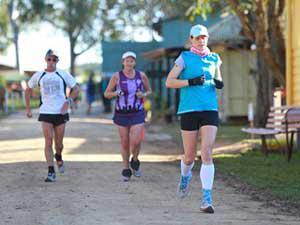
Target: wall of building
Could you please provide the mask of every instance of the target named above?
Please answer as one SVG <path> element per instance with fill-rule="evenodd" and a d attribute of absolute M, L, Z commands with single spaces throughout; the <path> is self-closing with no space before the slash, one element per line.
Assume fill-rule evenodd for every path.
<path fill-rule="evenodd" d="M 251 51 L 242 49 L 238 49 L 234 50 L 225 50 L 219 53 L 223 63 L 222 62 L 221 71 L 224 82 L 224 89 L 218 91 L 219 99 L 219 111 L 223 120 L 225 120 L 230 117 L 236 117 L 247 116 L 248 108 L 248 104 L 251 103 L 255 104 L 256 92 L 256 87 L 254 78 L 255 74 L 253 71 L 256 71 L 256 60 L 255 53 Z"/>
<path fill-rule="evenodd" d="M 292 0 L 287 2 L 288 6 L 287 15 L 288 20 L 287 43 L 287 75 L 286 73 L 287 79 L 287 104 L 292 105 L 300 105 L 300 27 L 299 18 L 297 19 L 300 9 L 300 0 Z"/>

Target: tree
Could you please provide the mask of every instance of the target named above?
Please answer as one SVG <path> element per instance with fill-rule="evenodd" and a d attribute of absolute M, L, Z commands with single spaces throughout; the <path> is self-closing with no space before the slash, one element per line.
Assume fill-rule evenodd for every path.
<path fill-rule="evenodd" d="M 265 125 L 267 119 L 268 111 L 272 103 L 273 78 L 277 84 L 281 86 L 285 86 L 285 54 L 284 31 L 281 26 L 281 19 L 284 11 L 285 1 L 281 0 L 266 1 L 260 0 L 255 1 L 251 6 L 251 11 L 247 14 L 243 13 L 243 8 L 237 4 L 237 2 L 231 0 L 229 3 L 241 20 L 246 36 L 255 42 L 257 47 L 257 61 L 259 77 L 258 78 L 258 90 L 256 104 L 264 107 L 256 107 L 256 114 L 257 118 L 256 123 L 259 125 Z"/>
<path fill-rule="evenodd" d="M 5 40 L 7 45 L 10 40 L 14 44 L 15 48 L 16 60 L 16 67 L 18 70 L 20 66 L 19 55 L 19 46 L 18 44 L 20 32 L 26 29 L 27 27 L 40 19 L 40 15 L 43 13 L 44 5 L 44 0 L 3 0 L 1 4 L 0 15 L 1 18 L 0 27 L 6 27 L 6 35 Z M 8 25 L 9 22 L 9 27 Z"/>
<path fill-rule="evenodd" d="M 157 22 L 162 18 L 182 17 L 183 18 L 185 17 L 185 13 L 189 8 L 191 4 L 190 1 L 163 0 L 125 0 L 124 4 L 118 4 L 118 18 L 124 26 L 128 26 L 134 29 L 142 27 L 143 29 L 148 28 L 152 33 L 152 39 L 154 39 L 153 32 L 159 30 L 157 27 L 152 27 L 158 25 Z"/>
<path fill-rule="evenodd" d="M 272 102 L 272 93 L 274 85 L 285 87 L 285 54 L 284 31 L 281 25 L 282 23 L 285 4 L 285 0 L 274 0 L 270 1 L 264 0 L 224 0 L 225 7 L 225 10 L 229 10 L 237 15 L 241 21 L 243 34 L 250 40 L 256 44 L 257 60 L 258 73 L 257 82 L 256 117 L 256 124 L 264 126 L 267 120 L 268 111 Z M 190 15 L 202 15 L 205 13 L 210 12 L 214 7 L 211 5 L 221 2 L 216 0 L 196 0 L 190 11 Z"/>
<path fill-rule="evenodd" d="M 285 54 L 284 31 L 281 25 L 283 22 L 285 4 L 285 0 L 222 0 L 196 0 L 192 1 L 158 0 L 147 0 L 148 5 L 144 6 L 144 1 L 133 1 L 127 0 L 126 2 L 132 3 L 129 9 L 136 11 L 146 12 L 144 18 L 142 16 L 140 21 L 149 21 L 143 24 L 150 26 L 157 16 L 158 12 L 166 18 L 177 16 L 181 17 L 183 16 L 193 20 L 198 16 L 206 17 L 209 14 L 213 14 L 217 12 L 224 11 L 236 14 L 240 19 L 242 26 L 242 34 L 256 45 L 258 74 L 256 81 L 257 85 L 257 91 L 256 106 L 256 125 L 265 125 L 268 111 L 272 102 L 272 93 L 275 86 L 285 87 Z"/>
<path fill-rule="evenodd" d="M 9 44 L 9 39 L 7 35 L 8 31 L 8 21 L 7 12 L 4 7 L 0 7 L 0 52 L 4 52 Z"/>
<path fill-rule="evenodd" d="M 83 1 L 79 0 L 60 0 L 58 1 L 48 1 L 48 3 L 52 9 L 45 18 L 49 22 L 55 27 L 63 31 L 68 37 L 70 45 L 70 71 L 73 75 L 75 72 L 75 65 L 76 57 L 87 51 L 97 43 L 106 35 L 114 36 L 117 32 L 114 32 L 114 25 L 109 17 L 109 9 L 112 8 L 116 1 L 87 0 Z"/>

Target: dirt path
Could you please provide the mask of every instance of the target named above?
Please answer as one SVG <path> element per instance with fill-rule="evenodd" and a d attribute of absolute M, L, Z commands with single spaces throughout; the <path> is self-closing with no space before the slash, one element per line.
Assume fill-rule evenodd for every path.
<path fill-rule="evenodd" d="M 143 176 L 139 179 L 134 178 L 128 183 L 121 182 L 119 178 L 121 169 L 118 136 L 116 129 L 108 118 L 73 116 L 72 121 L 68 124 L 66 134 L 64 156 L 67 166 L 65 175 L 59 176 L 57 182 L 51 184 L 42 182 L 46 172 L 42 148 L 43 144 L 40 125 L 35 119 L 28 120 L 20 112 L 0 121 L 0 224 L 23 225 L 92 225 L 96 224 L 111 225 L 163 225 L 167 224 L 174 225 L 198 224 L 205 225 L 221 224 L 254 225 L 258 224 L 262 225 L 273 224 L 299 225 L 299 218 L 282 215 L 275 209 L 264 209 L 262 203 L 253 201 L 247 196 L 238 194 L 232 189 L 228 187 L 220 180 L 216 180 L 214 196 L 216 211 L 215 215 L 207 215 L 199 212 L 198 207 L 200 197 L 198 171 L 194 171 L 190 195 L 183 201 L 176 198 L 176 190 L 179 172 L 179 163 L 175 161 L 178 157 L 180 149 L 168 136 L 160 131 L 148 134 L 143 148 L 142 163 Z"/>

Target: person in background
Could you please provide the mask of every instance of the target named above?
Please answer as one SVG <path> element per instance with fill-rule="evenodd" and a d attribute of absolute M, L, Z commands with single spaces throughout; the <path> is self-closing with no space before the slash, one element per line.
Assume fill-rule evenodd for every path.
<path fill-rule="evenodd" d="M 91 112 L 92 104 L 95 100 L 95 83 L 93 79 L 94 77 L 94 72 L 91 72 L 89 76 L 89 80 L 88 78 L 86 93 L 87 101 L 88 106 L 86 114 L 87 112 L 88 116 Z"/>
<path fill-rule="evenodd" d="M 5 110 L 5 106 L 4 108 L 5 101 L 5 97 L 6 91 L 3 85 L 0 83 L 0 109 L 3 113 Z"/>

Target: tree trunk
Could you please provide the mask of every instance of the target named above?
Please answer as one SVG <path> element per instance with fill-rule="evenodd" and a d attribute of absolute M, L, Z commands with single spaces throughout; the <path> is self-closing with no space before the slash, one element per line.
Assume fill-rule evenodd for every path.
<path fill-rule="evenodd" d="M 68 39 L 70 40 L 70 72 L 74 77 L 75 75 L 75 63 L 77 55 L 76 55 L 74 51 L 75 47 L 75 42 L 71 39 L 73 38 Z"/>
<path fill-rule="evenodd" d="M 14 37 L 13 39 L 15 47 L 16 64 L 17 71 L 18 70 L 20 69 L 19 54 L 19 44 L 18 46 L 19 32 L 17 31 L 15 32 L 14 33 Z"/>
<path fill-rule="evenodd" d="M 273 88 L 273 77 L 269 70 L 268 65 L 265 61 L 263 56 L 259 53 L 264 50 L 263 49 L 257 51 L 257 66 L 258 74 L 256 82 L 257 80 L 257 90 L 256 101 L 255 122 L 255 126 L 262 127 L 264 127 L 267 122 L 268 113 L 271 106 L 272 106 Z"/>
<path fill-rule="evenodd" d="M 19 29 L 18 24 L 17 26 L 15 19 L 17 18 L 13 18 L 14 8 L 14 2 L 15 1 L 11 0 L 7 6 L 9 17 L 10 24 L 13 32 L 13 37 L 12 39 L 15 46 L 16 63 L 16 67 L 19 71 L 20 68 L 19 57 L 19 47 L 18 43 L 19 35 Z"/>
<path fill-rule="evenodd" d="M 267 121 L 268 112 L 272 103 L 272 92 L 274 85 L 274 81 L 276 81 L 278 85 L 285 86 L 285 59 L 284 61 L 285 55 L 283 32 L 280 26 L 280 17 L 282 16 L 284 9 L 284 1 L 273 0 L 269 1 L 257 0 L 253 3 L 255 10 L 246 14 L 245 14 L 238 1 L 228 0 L 227 1 L 240 19 L 242 26 L 243 32 L 250 40 L 254 41 L 257 47 L 257 65 L 258 75 L 256 80 L 257 82 L 257 90 L 256 105 L 255 124 L 259 126 L 264 126 Z"/>

